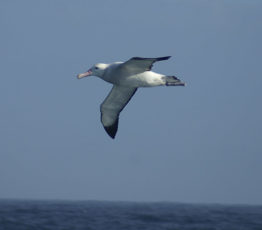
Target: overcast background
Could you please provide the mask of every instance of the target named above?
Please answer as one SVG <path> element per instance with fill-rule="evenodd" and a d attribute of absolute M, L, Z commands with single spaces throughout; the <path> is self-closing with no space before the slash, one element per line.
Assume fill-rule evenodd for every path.
<path fill-rule="evenodd" d="M 211 1 L 207 0 L 119 1 L 77 0 L 35 1 L 1 0 L 0 5 L 0 193 L 0 198 L 104 200 L 197 202 L 262 204 L 262 92 L 261 88 L 262 82 L 262 2 L 258 0 L 223 0 Z M 172 59 L 154 64 L 154 71 L 180 77 L 188 87 L 164 87 L 139 89 L 121 115 L 118 133 L 114 141 L 107 135 L 100 122 L 99 106 L 111 89 L 110 85 L 94 77 L 77 80 L 76 75 L 98 62 L 110 63 L 116 61 L 124 61 L 134 56 L 153 57 L 172 55 Z"/>

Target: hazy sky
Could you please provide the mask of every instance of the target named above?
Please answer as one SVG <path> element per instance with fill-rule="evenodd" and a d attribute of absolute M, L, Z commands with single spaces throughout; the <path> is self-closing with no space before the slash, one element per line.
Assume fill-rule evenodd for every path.
<path fill-rule="evenodd" d="M 106 1 L 88 0 L 6 1 L 0 1 L 0 131 L 0 198 L 66 199 L 152 201 L 205 202 L 262 204 L 262 62 L 262 1 L 258 0 L 193 0 L 133 1 L 110 0 Z M 124 61 L 134 56 L 153 57 L 172 55 L 170 60 L 155 64 L 154 71 L 180 77 L 188 87 L 164 87 L 139 89 L 121 115 L 118 133 L 114 141 L 107 135 L 100 122 L 99 106 L 111 89 L 110 85 L 94 77 L 77 80 L 76 75 L 98 62 Z"/>

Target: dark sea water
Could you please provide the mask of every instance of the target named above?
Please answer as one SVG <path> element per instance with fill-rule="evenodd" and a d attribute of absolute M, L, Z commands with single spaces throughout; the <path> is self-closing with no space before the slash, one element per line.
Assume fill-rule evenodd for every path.
<path fill-rule="evenodd" d="M 232 205 L 205 205 L 191 204 L 169 203 L 164 202 L 156 203 L 115 202 L 85 201 L 33 201 L 11 200 L 0 200 L 0 230 L 126 230 L 222 230 L 262 230 L 262 206 Z"/>

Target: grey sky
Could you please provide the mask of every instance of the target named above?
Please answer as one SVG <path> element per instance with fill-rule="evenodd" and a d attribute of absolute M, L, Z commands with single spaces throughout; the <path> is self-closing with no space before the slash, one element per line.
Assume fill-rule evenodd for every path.
<path fill-rule="evenodd" d="M 0 98 L 0 198 L 90 199 L 103 200 L 206 202 L 262 204 L 262 115 L 261 98 L 262 72 L 261 68 L 262 52 L 262 2 L 257 0 L 199 1 L 166 0 L 160 1 L 96 1 L 61 1 L 17 1 L 0 1 Z M 75 75 L 84 71 L 97 62 L 125 61 L 134 56 L 153 57 L 171 55 L 173 59 L 155 64 L 154 71 L 178 76 L 187 83 L 187 87 L 162 87 L 139 90 L 122 113 L 120 119 L 119 129 L 115 141 L 108 137 L 100 123 L 99 106 L 110 90 L 110 85 L 96 78 L 77 80 Z"/>

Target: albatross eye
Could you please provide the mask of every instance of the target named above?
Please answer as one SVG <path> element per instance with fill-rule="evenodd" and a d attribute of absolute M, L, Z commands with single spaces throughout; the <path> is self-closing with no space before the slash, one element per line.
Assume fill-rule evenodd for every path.
<path fill-rule="evenodd" d="M 95 67 L 95 69 L 100 69 L 97 67 Z"/>

